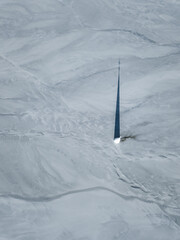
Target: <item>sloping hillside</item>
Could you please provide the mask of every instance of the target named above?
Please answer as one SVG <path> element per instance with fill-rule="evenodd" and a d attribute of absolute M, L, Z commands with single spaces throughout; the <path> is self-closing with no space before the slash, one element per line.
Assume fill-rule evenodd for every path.
<path fill-rule="evenodd" d="M 180 5 L 178 0 L 134 0 L 75 0 L 31 0 L 0 0 L 0 174 L 0 240 L 31 240 L 35 239 L 60 240 L 75 240 L 147 239 L 179 240 L 180 232 L 180 147 L 180 93 Z M 114 146 L 113 137 L 117 84 L 117 69 L 119 57 L 121 61 L 121 126 L 122 136 L 135 136 Z"/>

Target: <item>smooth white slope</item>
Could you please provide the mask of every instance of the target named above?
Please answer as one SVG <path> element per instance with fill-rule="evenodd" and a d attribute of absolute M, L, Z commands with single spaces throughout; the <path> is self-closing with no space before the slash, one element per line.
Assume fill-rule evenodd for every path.
<path fill-rule="evenodd" d="M 0 1 L 0 103 L 0 213 L 2 217 L 0 223 L 0 239 L 112 239 L 116 238 L 127 239 L 143 239 L 148 236 L 159 239 L 178 239 L 180 220 L 179 206 L 180 202 L 179 152 L 179 125 L 180 57 L 179 53 L 180 33 L 179 21 L 180 6 L 177 1 L 145 1 L 141 0 L 131 1 L 86 1 L 82 0 L 72 1 L 33 1 Z M 117 60 L 121 57 L 121 68 L 122 136 L 134 136 L 136 139 L 129 139 L 117 146 L 113 144 L 113 137 L 117 79 Z M 99 186 L 111 188 L 123 195 L 132 197 L 130 202 L 103 190 L 73 194 L 63 198 L 45 203 L 40 200 L 78 189 L 83 189 Z M 32 202 L 39 199 L 38 203 Z"/>

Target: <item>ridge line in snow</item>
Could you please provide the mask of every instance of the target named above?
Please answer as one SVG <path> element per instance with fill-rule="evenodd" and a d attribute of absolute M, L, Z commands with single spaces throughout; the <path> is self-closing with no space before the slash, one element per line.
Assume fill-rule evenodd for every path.
<path fill-rule="evenodd" d="M 173 209 L 180 209 L 172 206 L 165 206 L 164 204 L 156 202 L 156 201 L 148 199 L 143 199 L 137 196 L 131 196 L 125 195 L 107 187 L 101 186 L 96 186 L 94 187 L 85 188 L 81 189 L 73 190 L 59 194 L 52 196 L 41 196 L 36 198 L 36 197 L 21 196 L 21 195 L 8 193 L 6 194 L 2 194 L 1 193 L 0 198 L 10 198 L 20 200 L 27 202 L 49 202 L 57 200 L 66 196 L 75 194 L 80 193 L 96 191 L 107 191 L 116 195 L 128 201 L 137 200 L 148 203 L 156 204 L 157 205 L 161 208 L 164 207 L 172 208 Z"/>

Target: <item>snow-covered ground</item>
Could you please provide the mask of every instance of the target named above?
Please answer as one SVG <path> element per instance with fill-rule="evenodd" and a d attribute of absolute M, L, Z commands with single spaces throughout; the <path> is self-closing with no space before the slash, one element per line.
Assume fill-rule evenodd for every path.
<path fill-rule="evenodd" d="M 180 89 L 180 0 L 174 0 L 37 0 L 0 0 L 0 205 L 0 240 L 111 240 L 115 239 L 138 240 L 180 240 Z M 117 84 L 117 69 L 119 57 L 121 61 L 121 122 L 122 136 L 135 136 L 117 145 L 113 144 L 113 137 Z"/>

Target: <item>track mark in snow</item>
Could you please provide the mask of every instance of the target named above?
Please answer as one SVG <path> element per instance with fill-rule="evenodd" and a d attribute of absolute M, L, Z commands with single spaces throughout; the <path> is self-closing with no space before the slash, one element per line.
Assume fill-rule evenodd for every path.
<path fill-rule="evenodd" d="M 96 186 L 96 187 L 87 188 L 83 189 L 69 191 L 64 193 L 53 196 L 45 197 L 46 196 L 36 197 L 38 198 L 32 197 L 28 197 L 22 196 L 15 194 L 1 194 L 0 197 L 3 198 L 12 198 L 24 201 L 31 202 L 49 202 L 60 199 L 61 198 L 69 195 L 86 192 L 99 191 L 107 191 L 112 193 L 126 200 L 134 200 L 136 199 L 144 202 L 151 203 L 155 203 L 154 201 L 150 200 L 144 200 L 138 197 L 134 196 L 127 196 L 113 190 L 109 188 L 100 186 Z"/>
<path fill-rule="evenodd" d="M 0 117 L 22 117 L 26 115 L 28 113 L 0 113 Z"/>
<path fill-rule="evenodd" d="M 148 191 L 143 189 L 143 188 L 137 185 L 131 185 L 131 188 L 137 189 L 143 191 L 144 193 L 148 193 Z"/>
<path fill-rule="evenodd" d="M 111 193 L 127 201 L 139 200 L 139 201 L 152 204 L 156 204 L 163 212 L 167 217 L 171 218 L 175 224 L 179 227 L 179 224 L 174 216 L 172 216 L 166 212 L 166 209 L 167 207 L 173 209 L 179 209 L 179 208 L 172 206 L 165 206 L 164 204 L 156 202 L 153 200 L 143 199 L 139 197 L 135 196 L 127 196 L 120 193 L 116 191 L 109 188 L 100 186 L 96 186 L 96 187 L 87 188 L 83 189 L 69 191 L 64 193 L 53 196 L 45 197 L 44 196 L 36 198 L 32 197 L 26 197 L 14 194 L 4 194 L 0 195 L 0 198 L 10 198 L 27 202 L 35 202 L 39 203 L 46 202 L 51 202 L 57 200 L 58 200 L 69 195 L 73 195 L 74 194 L 90 192 L 97 191 L 106 191 Z"/>
<path fill-rule="evenodd" d="M 36 76 L 32 73 L 28 71 L 21 66 L 18 65 L 11 60 L 5 56 L 1 54 L 0 53 L 0 58 L 4 60 L 4 61 L 8 63 L 18 71 L 18 72 L 26 74 L 27 76 L 35 80 L 36 84 L 38 84 L 36 83 L 49 87 L 44 83 L 42 82 L 40 78 Z M 43 94 L 42 97 L 44 98 Z"/>
<path fill-rule="evenodd" d="M 132 188 L 140 190 L 145 193 L 150 193 L 142 186 L 140 186 L 133 182 L 128 179 L 125 175 L 121 173 L 119 169 L 114 165 L 113 165 L 115 169 L 115 171 L 120 181 L 121 181 L 128 184 Z"/>
<path fill-rule="evenodd" d="M 124 32 L 129 33 L 142 39 L 145 41 L 146 41 L 152 44 L 156 44 L 158 45 L 160 44 L 155 41 L 149 38 L 143 34 L 142 34 L 138 32 L 133 31 L 128 29 L 103 29 L 89 28 L 92 30 L 104 32 Z"/>
<path fill-rule="evenodd" d="M 94 76 L 100 74 L 108 72 L 110 72 L 116 69 L 116 67 L 112 67 L 114 68 L 111 68 L 95 72 L 88 75 L 82 76 L 77 79 L 79 80 L 84 80 Z M 74 82 L 74 78 L 72 81 L 70 80 L 71 81 L 63 80 L 61 81 L 56 83 L 55 86 L 59 86 L 64 83 L 68 83 L 69 84 L 71 82 Z"/>
<path fill-rule="evenodd" d="M 147 199 L 143 199 L 137 196 L 132 196 L 124 195 L 112 189 L 106 187 L 100 186 L 95 186 L 97 187 L 93 187 L 82 189 L 74 190 L 70 191 L 60 194 L 52 196 L 48 196 L 34 197 L 28 197 L 15 194 L 8 193 L 6 194 L 2 194 L 1 193 L 0 198 L 10 198 L 24 201 L 29 202 L 49 202 L 57 200 L 67 196 L 70 195 L 81 193 L 97 191 L 106 191 L 116 195 L 117 196 L 125 200 L 130 201 L 137 200 L 148 203 L 155 204 L 162 208 L 166 207 L 174 209 L 178 209 L 172 206 L 166 206 L 163 204 L 156 202 L 153 200 Z"/>

